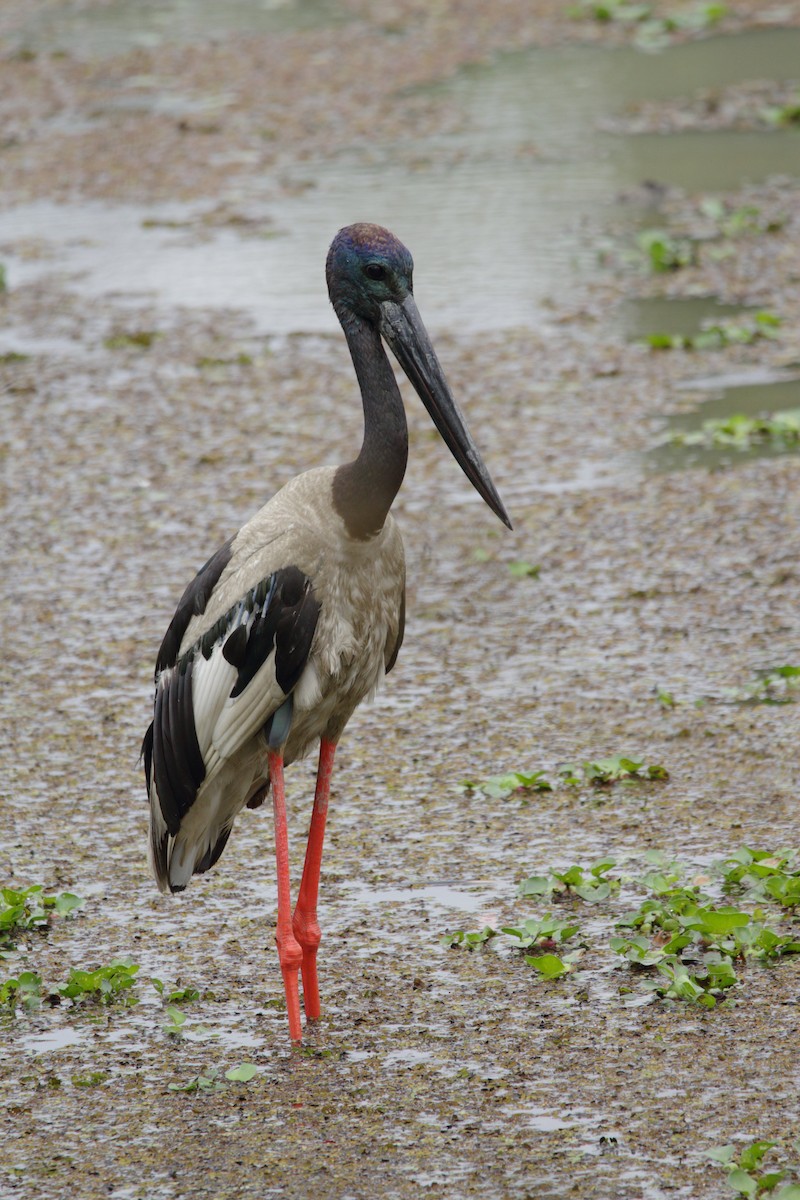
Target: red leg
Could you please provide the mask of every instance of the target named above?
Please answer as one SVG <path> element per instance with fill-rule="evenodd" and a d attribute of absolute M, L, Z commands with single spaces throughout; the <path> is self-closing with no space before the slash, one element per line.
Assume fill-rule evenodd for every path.
<path fill-rule="evenodd" d="M 268 756 L 270 778 L 273 797 L 277 873 L 278 905 L 276 939 L 284 983 L 291 1041 L 297 1042 L 301 1041 L 301 1028 L 298 983 L 298 973 L 303 955 L 292 930 L 287 821 L 283 772 L 283 758 L 280 753 L 270 752 Z"/>
<path fill-rule="evenodd" d="M 293 921 L 293 931 L 302 948 L 302 973 L 304 1005 L 307 1019 L 318 1019 L 321 1013 L 317 974 L 317 951 L 322 936 L 317 919 L 317 904 L 320 872 L 331 779 L 336 743 L 323 738 L 321 742 L 316 787 L 302 879 Z"/>

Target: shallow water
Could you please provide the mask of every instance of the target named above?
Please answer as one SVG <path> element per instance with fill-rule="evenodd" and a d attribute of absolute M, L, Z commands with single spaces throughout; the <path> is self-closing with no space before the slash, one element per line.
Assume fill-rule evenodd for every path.
<path fill-rule="evenodd" d="M 166 3 L 116 1 L 99 7 L 86 8 L 77 3 L 61 5 L 53 10 L 37 13 L 14 37 L 15 46 L 36 52 L 65 52 L 84 59 L 117 55 L 138 47 L 149 47 L 166 42 L 182 43 L 212 40 L 232 34 L 266 34 L 323 27 L 346 18 L 341 8 L 330 0 L 225 0 L 224 4 L 209 0 L 170 0 Z"/>
<path fill-rule="evenodd" d="M 699 332 L 706 323 L 713 323 L 742 314 L 748 310 L 745 306 L 720 302 L 717 297 L 709 295 L 686 297 L 637 297 L 623 302 L 617 313 L 618 322 L 625 336 L 631 340 L 645 339 L 648 335 L 665 334 L 672 336 L 686 336 Z"/>
<path fill-rule="evenodd" d="M 418 256 L 417 292 L 423 314 L 431 313 L 430 325 L 470 331 L 546 325 L 548 297 L 566 294 L 571 277 L 588 278 L 599 271 L 598 250 L 612 225 L 624 242 L 653 211 L 660 185 L 703 191 L 727 189 L 779 175 L 800 175 L 800 135 L 795 131 L 731 131 L 620 135 L 597 132 L 597 120 L 621 112 L 630 101 L 674 97 L 735 80 L 782 79 L 798 71 L 800 31 L 790 28 L 711 38 L 651 54 L 632 48 L 572 47 L 503 55 L 486 67 L 469 68 L 430 92 L 457 113 L 457 131 L 407 143 L 374 144 L 324 162 L 292 165 L 282 192 L 267 178 L 249 180 L 237 190 L 237 209 L 260 221 L 245 238 L 236 223 L 207 222 L 212 205 L 202 202 L 153 206 L 33 203 L 7 209 L 0 219 L 0 243 L 11 287 L 58 272 L 86 296 L 125 294 L 126 302 L 229 308 L 247 312 L 262 332 L 333 330 L 336 322 L 325 295 L 321 266 L 333 230 L 356 219 L 370 219 L 393 228 Z M 135 103 L 178 103 L 153 89 Z M 95 22 L 111 6 L 79 18 Z"/>

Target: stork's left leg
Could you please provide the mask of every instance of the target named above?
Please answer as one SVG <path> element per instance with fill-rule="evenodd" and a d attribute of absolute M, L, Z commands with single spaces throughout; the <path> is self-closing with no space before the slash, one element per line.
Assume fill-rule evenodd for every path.
<path fill-rule="evenodd" d="M 270 779 L 273 795 L 278 894 L 278 907 L 276 937 L 281 968 L 283 976 L 291 1041 L 297 1042 L 301 1041 L 301 1029 L 298 982 L 298 974 L 303 954 L 292 930 L 287 821 L 286 812 L 282 754 L 270 751 L 268 757 Z"/>
<path fill-rule="evenodd" d="M 336 744 L 322 737 L 314 801 L 302 879 L 293 921 L 294 934 L 302 949 L 303 1001 L 307 1019 L 318 1019 L 321 1013 L 317 973 L 317 951 L 322 936 L 317 919 L 317 906 L 320 872 L 331 779 Z"/>

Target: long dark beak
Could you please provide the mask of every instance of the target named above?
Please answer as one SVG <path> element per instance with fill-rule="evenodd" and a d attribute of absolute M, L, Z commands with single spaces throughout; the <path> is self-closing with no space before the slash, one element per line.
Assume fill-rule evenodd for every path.
<path fill-rule="evenodd" d="M 459 408 L 451 394 L 439 362 L 412 295 L 408 296 L 401 305 L 388 300 L 382 304 L 380 331 L 424 404 L 443 439 L 466 476 L 490 508 L 510 530 L 512 524 L 480 454 L 472 439 Z"/>

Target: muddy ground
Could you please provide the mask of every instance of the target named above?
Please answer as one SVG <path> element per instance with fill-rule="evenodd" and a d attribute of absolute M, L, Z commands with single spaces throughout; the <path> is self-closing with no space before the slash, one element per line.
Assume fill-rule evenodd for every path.
<path fill-rule="evenodd" d="M 741 846 L 797 846 L 798 706 L 735 703 L 763 669 L 799 661 L 800 511 L 797 456 L 756 457 L 716 468 L 653 472 L 647 459 L 668 414 L 698 398 L 680 387 L 700 375 L 790 371 L 800 364 L 800 187 L 781 178 L 723 197 L 731 211 L 753 205 L 764 220 L 736 238 L 701 242 L 696 265 L 656 278 L 610 243 L 606 274 L 553 297 L 548 324 L 480 337 L 444 332 L 436 347 L 516 525 L 509 535 L 470 492 L 410 393 L 411 465 L 397 505 L 409 561 L 409 621 L 403 653 L 380 699 L 356 713 L 339 750 L 321 896 L 323 1018 L 298 1051 L 289 1049 L 275 949 L 271 818 L 265 809 L 242 817 L 218 869 L 175 899 L 157 896 L 145 863 L 146 808 L 137 752 L 148 718 L 153 657 L 182 586 L 213 548 L 294 472 L 349 455 L 361 428 L 351 369 L 341 335 L 264 338 L 240 312 L 177 310 L 124 295 L 88 300 L 56 273 L 0 296 L 7 346 L 1 364 L 3 528 L 0 875 L 5 884 L 79 893 L 85 908 L 44 934 L 23 936 L 2 977 L 32 968 L 53 993 L 70 970 L 128 955 L 140 966 L 136 1007 L 49 1005 L 0 1018 L 0 1195 L 5 1198 L 366 1197 L 692 1198 L 731 1194 L 705 1151 L 721 1143 L 777 1139 L 783 1166 L 799 1160 L 800 959 L 740 967 L 740 986 L 716 1009 L 644 999 L 638 982 L 607 947 L 616 916 L 645 897 L 641 888 L 604 907 L 563 899 L 554 906 L 581 921 L 586 947 L 577 972 L 548 983 L 508 949 L 466 952 L 442 946 L 445 932 L 505 924 L 548 907 L 515 897 L 524 876 L 610 855 L 629 876 L 642 875 L 645 852 L 658 848 L 698 873 Z M 45 197 L 64 200 L 213 199 L 227 221 L 250 177 L 269 171 L 277 194 L 285 165 L 459 122 L 422 86 L 508 47 L 632 37 L 629 24 L 567 20 L 559 3 L 348 4 L 351 20 L 323 29 L 155 46 L 97 60 L 37 49 L 30 22 L 55 3 L 0 6 L 3 204 Z M 622 298 L 663 291 L 765 306 L 783 316 L 782 337 L 698 355 L 627 343 L 608 319 Z M 508 770 L 544 770 L 621 753 L 667 768 L 668 781 L 484 799 L 458 784 Z M 163 114 L 114 102 L 132 80 L 179 79 L 182 92 L 230 91 L 223 119 Z M 298 871 L 314 779 L 310 762 L 289 773 L 292 857 Z M 151 976 L 199 989 L 183 1037 L 171 1036 Z M 708 234 L 694 195 L 669 193 L 661 217 L 678 234 Z M 254 1080 L 196 1093 L 168 1088 L 248 1060 L 260 1068 Z M 800 25 L 797 2 L 763 7 L 762 19 Z M 753 24 L 753 5 L 730 4 L 724 30 Z M 520 578 L 508 566 L 521 560 L 540 569 Z M 4 243 L 0 256 L 39 253 Z M 687 100 L 671 111 L 685 125 Z"/>

